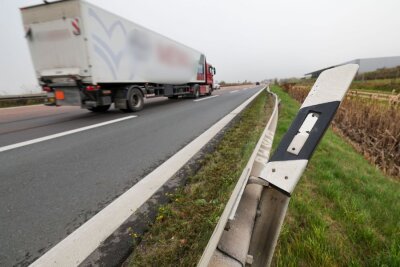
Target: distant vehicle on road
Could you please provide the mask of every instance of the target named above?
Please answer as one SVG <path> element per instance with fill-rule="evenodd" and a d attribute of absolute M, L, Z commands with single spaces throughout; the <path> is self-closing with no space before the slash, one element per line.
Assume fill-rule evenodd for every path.
<path fill-rule="evenodd" d="M 95 112 L 103 112 L 108 110 L 113 102 L 118 109 L 128 112 L 142 110 L 145 96 L 165 96 L 169 98 L 177 98 L 181 96 L 189 96 L 197 98 L 201 95 L 211 95 L 213 90 L 213 78 L 216 69 L 208 63 L 204 54 L 93 5 L 81 0 L 50 2 L 21 9 L 23 23 L 26 30 L 26 37 L 39 83 L 48 94 L 48 98 L 53 105 L 60 106 L 65 105 L 80 106 Z"/>
<path fill-rule="evenodd" d="M 256 85 L 260 85 L 260 82 L 256 82 Z"/>
<path fill-rule="evenodd" d="M 221 89 L 220 88 L 220 84 L 218 83 L 214 83 L 213 88 L 215 90 Z"/>

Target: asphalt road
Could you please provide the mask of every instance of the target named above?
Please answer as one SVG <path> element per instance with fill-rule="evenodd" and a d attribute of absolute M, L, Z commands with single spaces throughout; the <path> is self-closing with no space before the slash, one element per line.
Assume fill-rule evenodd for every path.
<path fill-rule="evenodd" d="M 213 93 L 218 97 L 202 98 L 198 102 L 191 99 L 170 100 L 166 98 L 147 99 L 144 110 L 131 114 L 125 114 L 115 109 L 103 114 L 96 114 L 74 107 L 54 107 L 36 106 L 7 109 L 0 109 L 0 149 L 14 144 L 87 126 L 135 115 L 138 116 L 110 124 L 37 143 L 31 144 L 0 152 L 0 266 L 28 265 L 56 244 L 159 165 L 259 90 L 258 88 L 222 90 Z"/>

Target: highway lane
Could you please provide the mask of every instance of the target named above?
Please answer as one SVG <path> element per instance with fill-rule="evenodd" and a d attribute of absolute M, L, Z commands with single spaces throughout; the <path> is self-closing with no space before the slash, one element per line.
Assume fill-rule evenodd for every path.
<path fill-rule="evenodd" d="M 169 100 L 164 98 L 151 99 L 142 111 L 133 114 L 137 117 L 111 124 L 7 151 L 0 153 L 0 265 L 8 266 L 17 264 L 26 265 L 49 249 L 137 182 L 148 173 L 256 92 L 257 88 L 229 93 L 233 90 L 222 90 L 214 93 L 219 96 L 196 102 L 190 99 Z M 58 109 L 36 106 L 16 109 L 0 110 L 0 146 L 4 146 L 111 120 L 117 119 L 132 115 L 114 111 L 104 114 L 94 114 L 78 108 L 68 107 Z"/>

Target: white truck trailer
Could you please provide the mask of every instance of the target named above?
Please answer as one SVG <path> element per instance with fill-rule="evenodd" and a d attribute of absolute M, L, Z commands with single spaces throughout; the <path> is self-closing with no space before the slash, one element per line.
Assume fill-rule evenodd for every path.
<path fill-rule="evenodd" d="M 119 109 L 128 112 L 137 111 L 142 109 L 145 97 L 156 96 L 165 96 L 171 98 L 182 96 L 198 97 L 202 95 L 211 95 L 213 88 L 213 77 L 215 73 L 215 68 L 208 64 L 204 54 L 148 29 L 102 9 L 82 0 L 65 0 L 21 8 L 21 12 L 27 40 L 36 74 L 41 86 L 48 94 L 49 103 L 56 106 L 67 105 L 77 105 L 95 112 L 103 112 L 108 110 L 112 103 Z"/>

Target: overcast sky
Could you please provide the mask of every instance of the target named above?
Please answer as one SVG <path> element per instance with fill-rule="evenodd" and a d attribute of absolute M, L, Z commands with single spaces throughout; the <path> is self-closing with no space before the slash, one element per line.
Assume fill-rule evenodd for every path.
<path fill-rule="evenodd" d="M 217 69 L 217 80 L 231 81 L 246 80 L 256 81 L 267 78 L 301 77 L 305 73 L 327 66 L 358 58 L 400 55 L 400 0 L 394 0 L 260 0 L 105 0 L 87 0 L 92 3 L 205 53 L 207 58 Z M 25 92 L 32 89 L 36 82 L 31 61 L 26 43 L 19 11 L 19 7 L 40 3 L 40 0 L 0 0 L 0 79 L 1 83 L 0 94 L 15 94 Z"/>

